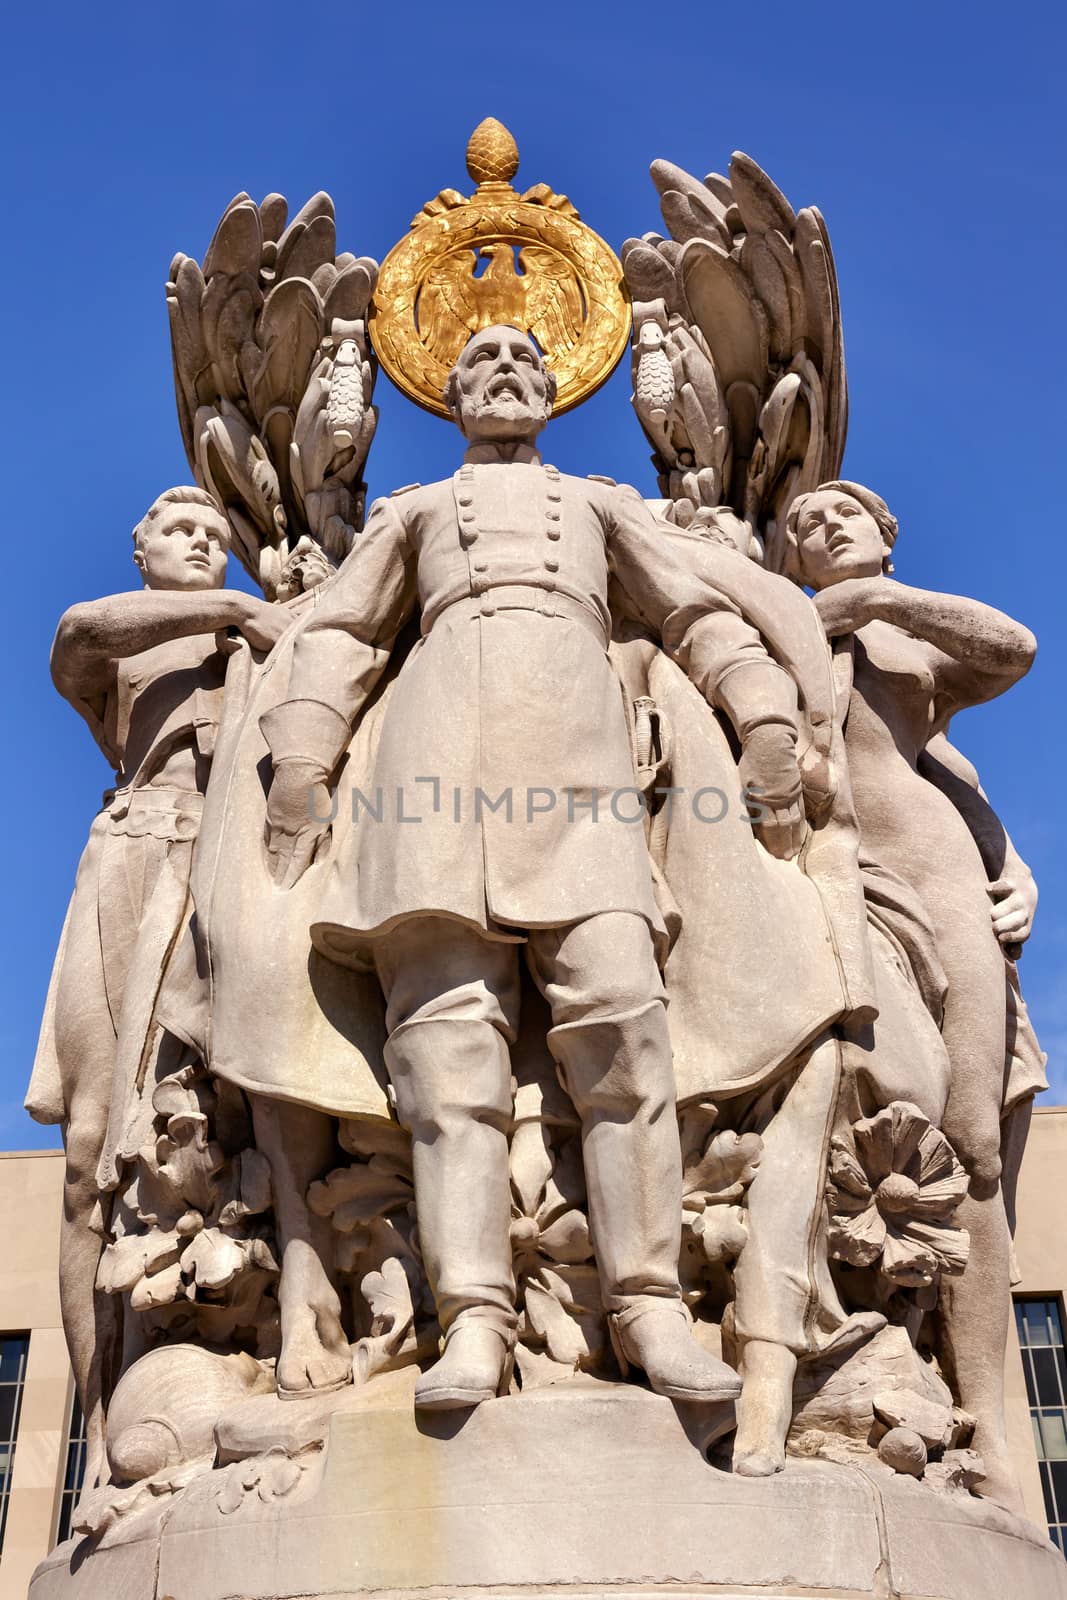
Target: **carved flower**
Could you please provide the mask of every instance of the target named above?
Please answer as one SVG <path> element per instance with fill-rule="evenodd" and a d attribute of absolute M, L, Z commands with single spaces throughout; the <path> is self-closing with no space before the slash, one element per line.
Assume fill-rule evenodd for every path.
<path fill-rule="evenodd" d="M 949 1142 L 912 1103 L 898 1101 L 871 1117 L 859 1120 L 846 1134 L 832 1139 L 828 1193 L 830 1212 L 829 1243 L 834 1258 L 860 1268 L 879 1263 L 881 1273 L 899 1288 L 926 1288 L 932 1286 L 940 1273 L 961 1274 L 969 1253 L 969 1235 L 951 1221 L 968 1188 L 968 1179 Z"/>
<path fill-rule="evenodd" d="M 511 1238 L 517 1290 L 522 1314 L 521 1340 L 524 1347 L 542 1352 L 555 1367 L 571 1371 L 594 1364 L 605 1348 L 604 1324 L 599 1282 L 584 1201 L 584 1187 L 579 1144 L 571 1129 L 544 1118 L 538 1096 L 519 1092 L 518 1101 L 519 1118 L 513 1134 L 510 1160 L 512 1200 Z M 520 1359 L 525 1382 L 537 1363 Z"/>

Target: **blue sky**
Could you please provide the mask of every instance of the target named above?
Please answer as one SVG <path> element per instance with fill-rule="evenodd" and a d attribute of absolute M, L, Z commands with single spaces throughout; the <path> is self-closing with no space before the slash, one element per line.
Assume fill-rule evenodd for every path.
<path fill-rule="evenodd" d="M 486 113 L 503 119 L 519 139 L 524 184 L 543 180 L 567 194 L 614 247 L 659 223 L 648 163 L 665 156 L 697 174 L 723 169 L 735 147 L 759 160 L 795 204 L 818 203 L 828 221 L 841 283 L 852 412 L 845 472 L 885 494 L 902 523 L 896 573 L 905 582 L 982 597 L 1033 626 L 1042 645 L 1035 670 L 1007 699 L 959 718 L 955 731 L 1043 888 L 1036 933 L 1023 961 L 1024 988 L 1051 1061 L 1055 1098 L 1067 1099 L 1067 870 L 1063 849 L 1066 650 L 1063 499 L 1057 469 L 1064 419 L 1065 21 L 1053 5 L 783 4 L 568 5 L 238 6 L 225 2 L 199 12 L 159 6 L 38 4 L 8 18 L 3 86 L 5 383 L 2 392 L 7 538 L 8 735 L 4 742 L 5 931 L 0 1069 L 0 1148 L 57 1143 L 20 1111 L 51 962 L 79 853 L 108 774 L 82 723 L 51 689 L 46 658 L 57 618 L 70 602 L 132 587 L 129 529 L 160 489 L 189 479 L 174 409 L 163 285 L 175 250 L 202 256 L 221 211 L 236 191 L 285 193 L 293 211 L 319 188 L 335 197 L 340 248 L 381 258 L 440 187 L 467 187 L 463 158 L 468 133 Z M 655 493 L 647 448 L 629 408 L 625 365 L 598 396 L 554 426 L 549 456 L 564 470 L 606 473 Z M 406 402 L 380 377 L 381 423 L 368 468 L 371 494 L 453 470 L 457 442 L 450 429 Z"/>

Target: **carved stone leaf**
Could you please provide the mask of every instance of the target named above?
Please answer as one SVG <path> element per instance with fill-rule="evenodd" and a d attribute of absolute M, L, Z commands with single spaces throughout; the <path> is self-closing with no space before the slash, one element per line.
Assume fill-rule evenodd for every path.
<path fill-rule="evenodd" d="M 730 1203 L 740 1198 L 751 1182 L 759 1165 L 762 1143 L 758 1135 L 751 1133 L 739 1135 L 731 1130 L 723 1130 L 713 1137 L 702 1154 L 689 1158 L 683 1176 L 683 1191 L 686 1195 L 701 1194 L 713 1202 Z"/>
<path fill-rule="evenodd" d="M 97 1286 L 104 1292 L 112 1294 L 129 1292 L 140 1279 L 178 1263 L 181 1241 L 174 1233 L 152 1228 L 145 1232 L 125 1235 L 108 1245 L 102 1253 L 97 1278 Z"/>
<path fill-rule="evenodd" d="M 699 238 L 683 246 L 680 268 L 685 293 L 695 321 L 709 344 L 723 388 L 727 391 L 736 381 L 754 385 L 758 396 L 765 382 L 768 356 L 768 333 L 767 316 L 742 270 L 726 251 Z"/>
<path fill-rule="evenodd" d="M 622 257 L 627 283 L 633 299 L 647 302 L 662 299 L 670 309 L 676 309 L 677 285 L 673 266 L 659 250 L 642 240 L 632 239 L 623 244 Z"/>
<path fill-rule="evenodd" d="M 929 1286 L 935 1281 L 938 1270 L 938 1260 L 932 1251 L 913 1238 L 909 1237 L 907 1230 L 899 1232 L 889 1227 L 883 1249 L 881 1267 L 885 1276 L 900 1287 L 917 1288 Z"/>
<path fill-rule="evenodd" d="M 246 347 L 253 342 L 256 319 L 262 300 L 257 275 L 249 273 L 238 277 L 216 276 L 208 281 L 201 306 L 201 320 L 205 348 L 211 360 L 217 395 L 234 403 L 241 401 L 244 393 L 242 355 Z"/>
<path fill-rule="evenodd" d="M 695 1235 L 699 1238 L 704 1257 L 709 1264 L 736 1260 L 747 1242 L 748 1234 L 744 1213 L 741 1207 L 733 1205 L 716 1205 L 708 1208 L 693 1218 L 690 1225 Z"/>
<path fill-rule="evenodd" d="M 929 1121 L 917 1107 L 907 1102 L 895 1101 L 888 1107 L 856 1123 L 853 1131 L 857 1155 L 872 1184 L 876 1184 L 892 1172 L 904 1172 L 918 1148 L 920 1140 L 930 1127 Z"/>
<path fill-rule="evenodd" d="M 880 1257 L 887 1235 L 886 1224 L 873 1204 L 854 1216 L 835 1215 L 831 1220 L 829 1239 L 832 1256 L 857 1267 L 870 1265 Z"/>
<path fill-rule="evenodd" d="M 140 1279 L 130 1292 L 130 1305 L 135 1312 L 142 1312 L 173 1304 L 177 1300 L 186 1296 L 187 1292 L 180 1262 L 176 1262 L 159 1271 Z"/>
<path fill-rule="evenodd" d="M 266 1503 L 276 1498 L 284 1497 L 299 1483 L 302 1473 L 301 1466 L 284 1451 L 271 1451 L 258 1487 L 259 1498 Z"/>
<path fill-rule="evenodd" d="M 269 411 L 282 406 L 296 416 L 311 371 L 317 360 L 323 331 L 321 303 L 312 285 L 304 279 L 292 278 L 277 284 L 268 297 L 259 320 L 257 339 L 264 353 L 264 362 L 250 397 L 258 424 L 262 429 Z"/>
<path fill-rule="evenodd" d="M 391 1170 L 411 1174 L 411 1141 L 409 1133 L 397 1123 L 378 1118 L 358 1119 L 341 1120 L 338 1131 L 341 1147 L 349 1153 L 367 1159 L 375 1158 L 379 1163 L 388 1162 Z"/>
<path fill-rule="evenodd" d="M 262 243 L 262 233 L 259 210 L 247 194 L 241 193 L 234 198 L 224 212 L 204 259 L 204 276 L 207 280 L 217 274 L 229 277 L 247 273 L 255 276 L 259 271 Z"/>
<path fill-rule="evenodd" d="M 520 1123 L 515 1129 L 511 1143 L 509 1159 L 509 1170 L 512 1191 L 520 1212 L 527 1217 L 535 1217 L 553 1169 L 553 1157 L 549 1132 L 544 1123 L 535 1120 Z"/>
<path fill-rule="evenodd" d="M 818 354 L 818 366 L 826 371 L 833 356 L 835 340 L 834 296 L 831 276 L 833 269 L 815 214 L 808 207 L 797 214 L 794 242 L 794 249 L 805 291 L 807 334 Z"/>
<path fill-rule="evenodd" d="M 545 1342 L 548 1353 L 554 1361 L 577 1368 L 582 1359 L 589 1355 L 589 1347 L 579 1322 L 569 1315 L 555 1295 L 531 1280 L 525 1287 L 525 1303 L 529 1323 Z"/>
<path fill-rule="evenodd" d="M 333 1170 L 324 1181 L 313 1184 L 308 1191 L 308 1204 L 316 1215 L 332 1218 L 334 1227 L 341 1232 L 348 1232 L 360 1224 L 384 1215 L 396 1207 L 410 1203 L 413 1197 L 410 1181 L 388 1170 L 376 1169 L 368 1164 Z"/>
<path fill-rule="evenodd" d="M 780 231 L 786 238 L 790 237 L 795 226 L 796 216 L 786 197 L 752 158 L 742 152 L 734 152 L 730 164 L 730 187 L 733 198 L 739 209 L 747 232 L 763 234 L 773 229 Z"/>
<path fill-rule="evenodd" d="M 919 1220 L 910 1220 L 902 1231 L 915 1245 L 926 1249 L 933 1255 L 943 1271 L 951 1275 L 962 1273 L 969 1258 L 970 1236 L 967 1230 L 936 1225 L 931 1225 Z"/>
<path fill-rule="evenodd" d="M 371 1336 L 382 1336 L 410 1326 L 414 1319 L 414 1310 L 409 1279 L 402 1262 L 397 1257 L 390 1257 L 383 1262 L 379 1270 L 366 1274 L 360 1284 L 360 1291 L 372 1314 Z"/>
<path fill-rule="evenodd" d="M 848 1142 L 836 1136 L 831 1143 L 830 1178 L 837 1189 L 857 1199 L 865 1205 L 870 1201 L 872 1191 L 865 1174 Z"/>
<path fill-rule="evenodd" d="M 231 1284 L 252 1257 L 252 1242 L 234 1239 L 218 1228 L 207 1228 L 197 1235 L 184 1250 L 181 1263 L 183 1273 L 187 1280 L 194 1281 L 198 1289 L 218 1291 Z"/>
<path fill-rule="evenodd" d="M 324 320 L 328 330 L 336 318 L 345 321 L 360 321 L 365 317 L 377 278 L 377 263 L 369 258 L 360 258 L 340 269 L 324 300 Z"/>
<path fill-rule="evenodd" d="M 542 1229 L 538 1247 L 551 1261 L 567 1265 L 575 1265 L 590 1260 L 593 1255 L 593 1247 L 587 1219 L 579 1210 L 569 1210 Z"/>
<path fill-rule="evenodd" d="M 728 250 L 731 242 L 729 233 L 718 219 L 706 195 L 689 194 L 670 189 L 661 196 L 661 211 L 666 225 L 673 239 L 683 244 L 694 238 L 707 239 Z"/>
<path fill-rule="evenodd" d="M 278 240 L 276 267 L 277 279 L 307 276 L 326 259 L 333 259 L 335 252 L 335 237 L 327 252 L 325 247 L 331 236 L 321 225 L 325 222 L 332 231 L 334 227 L 334 210 L 331 196 L 321 191 L 309 199 L 292 220 Z M 309 229 L 314 229 L 319 225 L 310 246 L 304 247 L 304 238 Z"/>

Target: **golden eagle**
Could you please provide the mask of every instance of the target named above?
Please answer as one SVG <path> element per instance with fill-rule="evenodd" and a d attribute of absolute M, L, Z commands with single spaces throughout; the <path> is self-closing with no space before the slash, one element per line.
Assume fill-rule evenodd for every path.
<path fill-rule="evenodd" d="M 447 369 L 453 365 L 471 336 L 484 328 L 500 324 L 512 324 L 534 337 L 549 363 L 575 346 L 583 328 L 583 301 L 576 273 L 556 251 L 537 245 L 524 245 L 518 256 L 520 272 L 516 272 L 513 246 L 500 241 L 474 250 L 456 250 L 427 273 L 419 295 L 417 317 L 420 337 L 428 352 Z M 481 258 L 489 263 L 481 277 L 474 276 Z"/>

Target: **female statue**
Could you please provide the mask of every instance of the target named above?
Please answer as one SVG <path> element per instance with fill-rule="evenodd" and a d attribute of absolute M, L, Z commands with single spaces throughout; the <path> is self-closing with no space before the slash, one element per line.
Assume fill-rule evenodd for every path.
<path fill-rule="evenodd" d="M 944 734 L 954 713 L 1004 693 L 1028 672 L 1037 646 L 1029 630 L 983 602 L 909 587 L 889 578 L 897 524 L 883 500 L 858 484 L 832 481 L 794 501 L 786 521 L 786 574 L 810 588 L 834 653 L 850 779 L 864 857 L 905 884 L 917 898 L 928 922 L 944 982 L 941 1029 L 950 1070 L 942 1127 L 970 1176 L 970 1192 L 956 1219 L 971 1235 L 971 1264 L 961 1277 L 941 1281 L 941 1353 L 963 1407 L 977 1418 L 974 1443 L 986 1466 L 984 1493 L 1005 1503 L 1019 1503 L 1004 1436 L 1002 1366 L 1010 1304 L 1011 1244 L 1001 1183 L 1002 1116 L 1006 1103 L 1006 948 L 1017 942 L 1022 922 L 1002 906 L 1012 889 L 999 874 L 991 909 L 991 876 L 977 838 L 947 784 L 932 781 L 928 747 L 945 752 Z M 1011 1103 L 1027 1102 L 1039 1083 L 1021 1095 L 1017 1080 L 1010 1087 Z"/>

